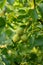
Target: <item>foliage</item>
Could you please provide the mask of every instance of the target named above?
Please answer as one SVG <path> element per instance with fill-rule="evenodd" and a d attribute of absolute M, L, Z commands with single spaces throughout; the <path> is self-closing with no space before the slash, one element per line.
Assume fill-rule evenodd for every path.
<path fill-rule="evenodd" d="M 43 65 L 43 0 L 0 0 L 0 65 Z"/>

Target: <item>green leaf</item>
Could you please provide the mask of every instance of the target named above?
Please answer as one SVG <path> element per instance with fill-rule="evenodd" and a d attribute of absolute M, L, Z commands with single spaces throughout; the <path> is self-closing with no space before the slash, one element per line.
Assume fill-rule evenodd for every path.
<path fill-rule="evenodd" d="M 12 5 L 14 2 L 14 0 L 7 0 L 9 3 L 10 4 Z"/>
<path fill-rule="evenodd" d="M 26 13 L 24 9 L 20 9 L 18 12 L 21 14 L 25 14 Z"/>
<path fill-rule="evenodd" d="M 0 64 L 0 65 L 4 65 L 5 63 L 1 61 Z"/>
<path fill-rule="evenodd" d="M 30 61 L 31 61 L 35 62 L 37 59 L 37 55 L 33 52 L 31 53 L 30 54 Z"/>
<path fill-rule="evenodd" d="M 23 15 L 19 15 L 17 18 L 17 21 L 21 21 L 21 23 L 23 19 L 27 20 L 25 19 L 29 17 L 28 16 L 27 14 L 21 14 Z"/>
<path fill-rule="evenodd" d="M 14 27 L 9 23 L 6 24 L 11 28 L 14 29 Z"/>
<path fill-rule="evenodd" d="M 42 16 L 43 19 L 43 3 L 40 3 L 39 7 L 38 5 L 38 10 L 39 10 Z"/>
<path fill-rule="evenodd" d="M 39 37 L 35 39 L 34 45 L 37 46 L 42 46 L 43 44 L 43 36 L 37 36 Z"/>
<path fill-rule="evenodd" d="M 0 0 L 0 8 L 3 8 L 6 2 L 6 0 Z"/>
<path fill-rule="evenodd" d="M 12 12 L 12 9 L 8 7 L 5 7 L 5 11 L 8 13 Z"/>
<path fill-rule="evenodd" d="M 36 20 L 37 22 L 38 16 L 36 9 L 30 9 L 28 15 L 29 13 L 29 16 L 33 19 L 34 23 Z"/>
<path fill-rule="evenodd" d="M 7 28 L 6 33 L 10 39 L 11 37 L 12 39 L 12 37 L 14 33 L 15 32 L 10 29 L 8 29 Z"/>
<path fill-rule="evenodd" d="M 17 22 L 17 18 L 12 17 L 14 18 L 11 19 L 15 22 Z"/>
<path fill-rule="evenodd" d="M 9 37 L 5 34 L 7 33 L 3 32 L 0 34 L 0 45 L 9 44 L 9 43 L 12 44 L 11 38 L 10 40 Z"/>
<path fill-rule="evenodd" d="M 40 0 L 36 0 L 37 3 L 40 3 L 42 1 Z"/>
<path fill-rule="evenodd" d="M 1 55 L 0 60 L 0 65 L 40 65 L 38 64 L 43 65 L 42 63 L 43 61 L 43 52 L 42 54 L 43 50 L 43 18 L 40 16 L 43 16 L 43 3 L 39 3 L 43 1 L 41 0 L 32 0 L 31 1 L 32 2 L 28 2 L 31 0 L 8 0 L 7 1 L 4 5 L 3 3 L 7 0 L 0 0 L 0 12 L 1 10 L 0 15 L 1 15 L 0 20 L 0 57 Z M 19 41 L 15 42 L 13 40 L 13 35 L 14 37 L 14 38 L 18 36 L 20 38 Z M 30 5 L 36 5 L 35 6 L 33 10 L 32 8 L 31 10 Z M 38 11 L 37 5 L 38 6 L 40 10 Z M 33 1 L 35 3 L 33 4 L 32 1 Z M 16 39 L 17 41 L 17 38 Z"/>
<path fill-rule="evenodd" d="M 30 44 L 33 44 L 35 40 L 35 35 L 31 35 L 31 37 L 29 37 L 30 41 L 29 39 Z"/>
<path fill-rule="evenodd" d="M 6 27 L 5 26 L 6 23 L 4 18 L 2 17 L 0 17 L 0 28 Z"/>

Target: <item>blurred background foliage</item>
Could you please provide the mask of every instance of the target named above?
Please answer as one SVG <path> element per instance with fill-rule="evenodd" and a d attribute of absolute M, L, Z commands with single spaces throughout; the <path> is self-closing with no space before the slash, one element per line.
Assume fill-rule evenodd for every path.
<path fill-rule="evenodd" d="M 0 0 L 0 65 L 43 65 L 43 0 Z"/>

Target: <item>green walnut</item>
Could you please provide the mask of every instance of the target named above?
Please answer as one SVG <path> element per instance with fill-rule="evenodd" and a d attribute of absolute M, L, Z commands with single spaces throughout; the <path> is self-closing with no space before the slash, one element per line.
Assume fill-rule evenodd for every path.
<path fill-rule="evenodd" d="M 18 35 L 22 35 L 24 31 L 23 28 L 18 28 L 16 31 L 16 32 Z"/>
<path fill-rule="evenodd" d="M 18 34 L 15 34 L 13 37 L 13 42 L 16 42 L 20 40 L 20 38 Z"/>
<path fill-rule="evenodd" d="M 28 63 L 27 62 L 23 62 L 19 65 L 28 65 Z"/>
<path fill-rule="evenodd" d="M 29 37 L 25 34 L 21 36 L 21 40 L 24 42 L 26 42 L 28 38 Z"/>

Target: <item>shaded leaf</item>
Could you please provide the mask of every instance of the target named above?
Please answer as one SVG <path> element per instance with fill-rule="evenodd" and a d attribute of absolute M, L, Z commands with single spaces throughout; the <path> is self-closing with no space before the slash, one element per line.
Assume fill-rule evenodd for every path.
<path fill-rule="evenodd" d="M 43 18 L 43 3 L 40 3 L 39 7 L 38 5 L 38 10 L 39 10 Z"/>
<path fill-rule="evenodd" d="M 38 46 L 42 46 L 43 44 L 43 36 L 37 36 L 39 37 L 35 39 L 34 45 Z"/>
<path fill-rule="evenodd" d="M 2 17 L 0 17 L 0 28 L 6 27 L 5 26 L 6 23 L 4 18 Z"/>
<path fill-rule="evenodd" d="M 24 9 L 20 9 L 18 12 L 21 14 L 25 14 L 26 13 Z"/>
<path fill-rule="evenodd" d="M 9 3 L 10 4 L 12 5 L 14 2 L 14 0 L 7 0 Z"/>
<path fill-rule="evenodd" d="M 36 9 L 30 9 L 28 15 L 29 13 L 29 15 L 35 23 L 36 20 L 37 22 L 38 16 Z"/>

